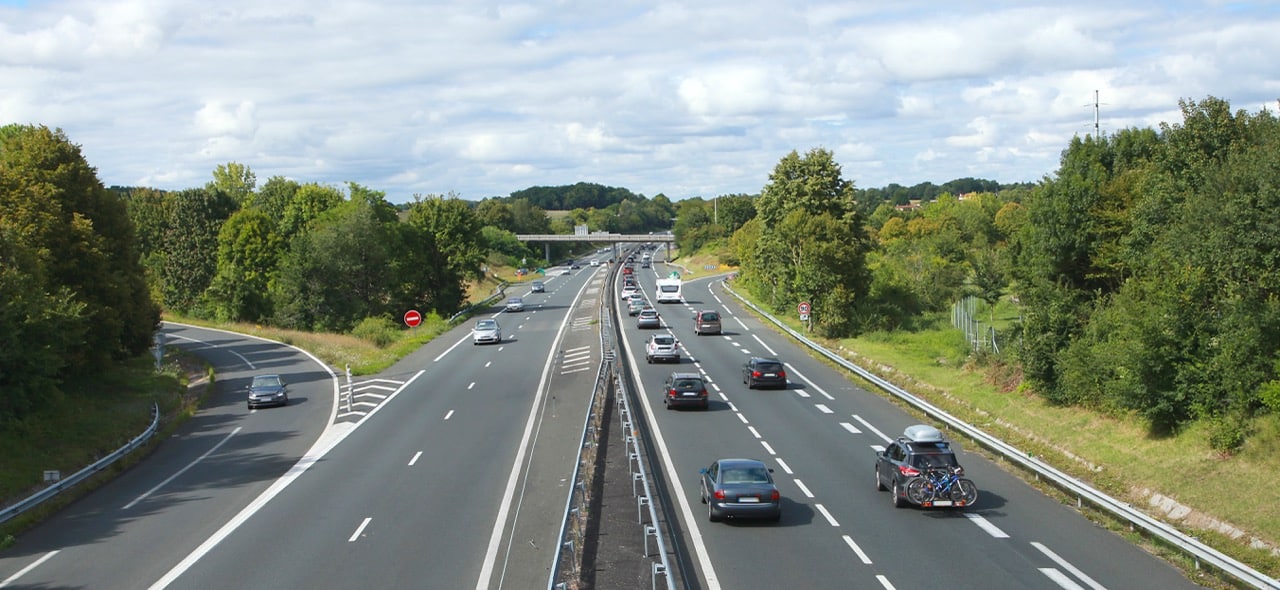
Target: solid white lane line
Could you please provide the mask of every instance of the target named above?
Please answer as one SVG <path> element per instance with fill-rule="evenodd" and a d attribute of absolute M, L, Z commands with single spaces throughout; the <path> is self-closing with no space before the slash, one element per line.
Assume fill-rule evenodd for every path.
<path fill-rule="evenodd" d="M 1095 590 L 1106 590 L 1104 586 L 1092 579 L 1083 572 L 1048 548 L 1048 547 L 1038 542 L 1031 542 L 1031 545 L 1036 548 L 1062 567 Z"/>
<path fill-rule="evenodd" d="M 891 443 L 892 439 L 884 434 L 864 419 L 858 415 L 852 415 L 853 418 L 862 424 L 865 428 L 878 436 L 887 443 Z"/>
<path fill-rule="evenodd" d="M 777 353 L 771 348 L 762 340 L 758 336 L 753 334 L 753 338 L 773 356 L 777 356 Z"/>
<path fill-rule="evenodd" d="M 859 430 L 850 423 L 846 422 L 841 422 L 840 425 L 852 434 L 861 434 L 861 431 Z"/>
<path fill-rule="evenodd" d="M 777 455 L 776 451 L 765 441 L 761 440 L 762 445 L 770 455 Z"/>
<path fill-rule="evenodd" d="M 876 577 L 878 581 L 880 581 L 882 585 L 885 590 L 896 590 L 894 586 L 890 583 L 886 576 L 879 574 Z"/>
<path fill-rule="evenodd" d="M 856 544 L 850 536 L 845 535 L 842 538 L 846 543 L 855 553 L 864 564 L 871 566 L 872 562 L 862 549 Z"/>
<path fill-rule="evenodd" d="M 412 457 L 407 466 L 414 466 L 423 453 L 421 450 Z"/>
<path fill-rule="evenodd" d="M 814 498 L 814 496 L 810 490 L 803 483 L 800 479 L 796 478 L 793 481 L 806 497 L 810 498 Z"/>
<path fill-rule="evenodd" d="M 29 565 L 0 582 L 0 588 L 6 587 L 57 554 L 61 550 L 54 550 L 47 553 Z"/>
<path fill-rule="evenodd" d="M 1059 586 L 1067 590 L 1085 590 L 1083 586 L 1078 585 L 1064 574 L 1054 568 L 1038 568 L 1039 571 Z"/>
<path fill-rule="evenodd" d="M 748 331 L 751 329 L 739 318 L 735 315 L 733 319 L 739 323 L 743 330 Z"/>
<path fill-rule="evenodd" d="M 981 516 L 976 514 L 965 512 L 964 516 L 973 522 L 986 532 L 996 538 L 1009 538 L 1009 535 Z"/>
<path fill-rule="evenodd" d="M 815 407 L 820 411 L 825 414 L 832 414 L 835 412 L 823 404 L 815 404 Z"/>
<path fill-rule="evenodd" d="M 449 420 L 454 413 L 455 411 L 453 410 L 449 410 L 444 417 L 444 420 Z"/>
<path fill-rule="evenodd" d="M 349 543 L 357 540 L 361 535 L 364 530 L 371 521 L 371 517 L 366 517 L 349 538 L 348 541 Z"/>
<path fill-rule="evenodd" d="M 834 397 L 829 394 L 819 386 L 810 380 L 797 370 L 789 363 L 784 363 L 785 367 L 789 370 L 789 372 L 797 376 L 805 382 L 806 387 L 810 387 L 828 399 L 834 401 Z"/>
<path fill-rule="evenodd" d="M 792 470 L 789 466 L 783 459 L 779 458 L 775 458 L 776 461 L 783 470 L 783 471 L 789 475 L 793 474 Z"/>
<path fill-rule="evenodd" d="M 839 527 L 839 524 L 829 512 L 822 504 L 814 504 L 815 508 L 821 513 L 831 526 L 835 527 Z"/>
<path fill-rule="evenodd" d="M 749 424 L 749 422 L 745 416 L 743 414 L 739 413 L 735 413 L 736 416 L 745 424 Z"/>
<path fill-rule="evenodd" d="M 203 454 L 155 486 L 139 496 L 122 508 L 122 510 L 128 510 L 154 493 L 190 469 L 216 451 L 232 437 L 240 431 L 243 427 L 237 427 L 220 441 Z"/>
<path fill-rule="evenodd" d="M 748 430 L 752 433 L 754 437 L 758 439 L 762 438 L 761 434 L 752 426 L 748 426 Z"/>

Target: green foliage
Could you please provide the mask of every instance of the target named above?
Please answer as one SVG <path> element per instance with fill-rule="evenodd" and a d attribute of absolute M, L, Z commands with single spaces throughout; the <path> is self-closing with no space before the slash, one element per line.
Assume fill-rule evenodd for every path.
<path fill-rule="evenodd" d="M 276 231 L 277 226 L 267 214 L 257 209 L 244 209 L 232 215 L 222 226 L 218 240 L 217 272 L 207 292 L 207 296 L 220 320 L 257 322 L 272 315 L 269 292 L 276 269 L 283 241 Z"/>
<path fill-rule="evenodd" d="M 385 348 L 399 339 L 401 330 L 399 324 L 389 317 L 385 316 L 363 318 L 351 331 L 352 335 L 372 343 L 379 348 Z"/>
<path fill-rule="evenodd" d="M 224 192 L 202 189 L 189 189 L 174 194 L 169 220 L 163 240 L 165 256 L 161 274 L 164 307 L 175 311 L 195 315 L 207 315 L 209 311 L 196 308 L 217 271 L 218 239 L 222 224 L 236 209 L 236 203 Z"/>
<path fill-rule="evenodd" d="M 248 206 L 254 198 L 254 190 L 256 186 L 256 176 L 248 166 L 233 161 L 226 164 L 220 164 L 213 172 L 213 180 L 206 184 L 206 189 L 210 191 L 221 192 L 229 197 L 240 207 Z"/>
<path fill-rule="evenodd" d="M 480 220 L 469 206 L 457 197 L 430 196 L 423 198 L 417 197 L 409 209 L 406 219 L 407 224 L 432 236 L 438 253 L 439 274 L 435 277 L 438 282 L 433 292 L 433 309 L 457 309 L 465 299 L 465 281 L 480 278 L 480 268 L 485 256 Z"/>

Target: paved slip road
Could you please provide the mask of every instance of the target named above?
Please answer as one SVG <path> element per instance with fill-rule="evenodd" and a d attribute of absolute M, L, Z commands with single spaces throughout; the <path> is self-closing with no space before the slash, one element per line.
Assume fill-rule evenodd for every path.
<path fill-rule="evenodd" d="M 15 545 L 0 553 L 0 586 L 7 588 L 54 588 L 131 589 L 145 588 L 290 468 L 313 443 L 330 419 L 337 384 L 326 368 L 308 356 L 290 347 L 241 335 L 175 324 L 163 325 L 167 345 L 185 348 L 207 359 L 217 370 L 217 380 L 202 409 L 142 462 L 20 536 Z M 244 389 L 254 373 L 279 372 L 290 384 L 290 406 L 248 411 Z"/>
<path fill-rule="evenodd" d="M 680 365 L 645 365 L 641 346 L 650 331 L 637 330 L 624 314 L 625 343 L 633 362 L 671 485 L 693 567 L 700 575 L 688 585 L 697 588 L 930 588 L 1161 589 L 1197 587 L 1173 567 L 1097 526 L 976 454 L 961 452 L 960 460 L 981 491 L 977 506 L 966 510 L 895 509 L 887 493 L 874 490 L 874 453 L 909 425 L 921 422 L 879 396 L 858 389 L 843 375 L 809 357 L 786 338 L 764 327 L 709 279 L 685 281 L 685 304 L 658 305 L 667 327 L 679 339 L 687 356 Z M 709 523 L 698 493 L 698 471 L 718 457 L 753 456 L 771 465 L 785 500 L 782 523 Z M 666 411 L 661 404 L 660 389 L 664 376 L 675 370 L 703 372 L 711 386 L 712 406 L 709 411 Z M 749 390 L 741 382 L 741 364 L 752 355 L 779 357 L 788 364 L 790 384 L 787 390 Z M 697 336 L 692 332 L 692 311 L 711 308 L 724 312 L 724 335 Z M 651 295 L 655 277 L 670 270 L 656 264 L 653 272 L 641 272 L 641 287 Z"/>

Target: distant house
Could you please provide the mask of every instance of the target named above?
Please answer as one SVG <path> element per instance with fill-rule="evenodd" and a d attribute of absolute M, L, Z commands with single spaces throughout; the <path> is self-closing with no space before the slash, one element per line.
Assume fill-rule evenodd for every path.
<path fill-rule="evenodd" d="M 921 200 L 910 200 L 908 204 L 895 205 L 895 211 L 913 211 L 921 209 Z"/>

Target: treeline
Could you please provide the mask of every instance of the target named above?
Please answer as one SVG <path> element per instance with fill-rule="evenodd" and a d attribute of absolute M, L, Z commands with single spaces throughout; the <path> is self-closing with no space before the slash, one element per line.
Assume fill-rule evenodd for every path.
<path fill-rule="evenodd" d="M 159 321 L 159 307 L 150 299 L 134 232 L 123 203 L 103 187 L 77 147 L 62 134 L 43 127 L 9 125 L 0 128 L 0 421 L 21 418 L 44 400 L 59 395 L 59 384 L 66 378 L 99 370 L 101 364 L 146 352 Z"/>
<path fill-rule="evenodd" d="M 681 201 L 675 235 L 682 248 L 722 241 L 731 261 L 741 265 L 740 282 L 777 311 L 790 312 L 800 300 L 812 302 L 815 331 L 838 338 L 877 329 L 909 328 L 968 295 L 1017 303 L 1020 315 L 1014 352 L 1030 389 L 1053 402 L 1144 416 L 1154 433 L 1169 433 L 1197 419 L 1208 422 L 1213 445 L 1226 451 L 1244 443 L 1252 419 L 1262 412 L 1280 412 L 1280 207 L 1280 124 L 1271 112 L 1232 112 L 1228 103 L 1212 97 L 1197 103 L 1182 102 L 1183 122 L 1154 129 L 1128 129 L 1107 137 L 1077 138 L 1064 150 L 1060 170 L 1036 185 L 1001 186 L 963 179 L 917 208 L 884 192 L 856 190 L 826 149 L 783 157 L 758 197 L 741 195 Z M 966 189 L 995 186 L 996 192 Z"/>

